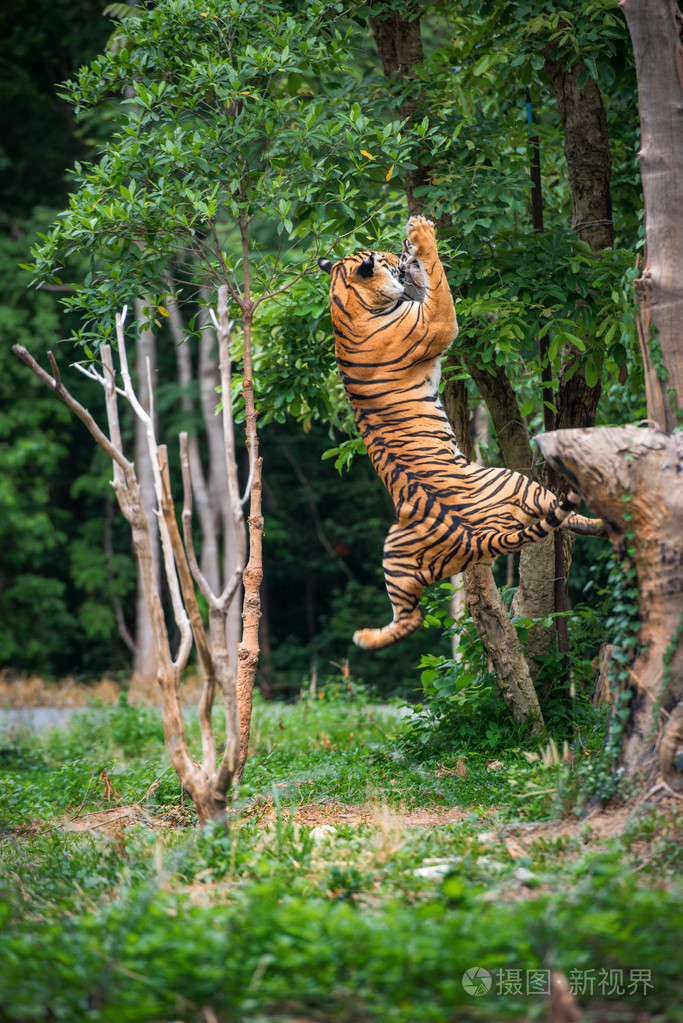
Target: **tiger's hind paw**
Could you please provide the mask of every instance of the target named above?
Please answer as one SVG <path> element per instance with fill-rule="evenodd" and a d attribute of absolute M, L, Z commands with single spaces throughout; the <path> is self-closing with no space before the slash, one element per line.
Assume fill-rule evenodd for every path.
<path fill-rule="evenodd" d="M 356 631 L 353 636 L 353 642 L 363 649 L 369 650 L 380 649 L 390 645 L 409 635 L 422 625 L 422 616 L 418 609 L 410 615 L 393 622 L 384 628 L 376 629 L 367 629 Z"/>
<path fill-rule="evenodd" d="M 373 636 L 381 630 L 374 629 L 366 629 L 362 630 L 357 630 L 353 635 L 353 640 L 354 644 L 363 649 L 371 649 L 374 645 L 372 642 Z"/>

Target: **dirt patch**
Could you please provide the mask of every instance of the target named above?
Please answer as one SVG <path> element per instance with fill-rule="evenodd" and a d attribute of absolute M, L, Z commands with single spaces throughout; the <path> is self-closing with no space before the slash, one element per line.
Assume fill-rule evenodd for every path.
<path fill-rule="evenodd" d="M 312 827 L 323 825 L 342 826 L 346 824 L 354 826 L 365 825 L 384 829 L 408 827 L 435 827 L 457 823 L 469 818 L 472 810 L 453 807 L 407 810 L 402 811 L 382 806 L 368 804 L 355 806 L 338 802 L 307 803 L 294 811 L 293 824 Z M 176 814 L 167 807 L 161 816 L 151 812 L 142 803 L 118 806 L 76 815 L 61 822 L 60 830 L 81 833 L 98 830 L 120 829 L 138 823 L 161 828 L 189 826 L 187 810 L 179 807 Z M 239 827 L 240 822 L 255 819 L 266 828 L 277 820 L 277 813 L 272 801 L 252 805 L 234 817 L 233 826 Z M 282 811 L 283 820 L 289 823 L 291 812 L 289 806 Z M 482 818 L 482 826 L 493 826 Z"/>
<path fill-rule="evenodd" d="M 132 805 L 116 807 L 99 811 L 90 812 L 64 821 L 61 825 L 61 830 L 82 833 L 97 830 L 106 830 L 114 828 L 122 828 L 136 823 L 143 820 L 150 822 L 149 815 L 139 806 Z"/>
<path fill-rule="evenodd" d="M 643 866 L 662 854 L 662 842 L 683 844 L 683 815 L 681 801 L 666 793 L 663 798 L 646 800 L 634 806 L 603 809 L 580 819 L 567 819 L 561 822 L 508 824 L 483 836 L 489 842 L 494 843 L 502 838 L 513 860 L 523 855 L 534 857 L 536 844 L 573 839 L 573 852 L 567 848 L 563 855 L 569 859 L 579 854 L 580 848 L 589 846 L 600 847 L 610 840 L 626 837 L 626 847 L 633 862 Z M 650 816 L 654 810 L 656 815 L 654 819 Z"/>
<path fill-rule="evenodd" d="M 519 822 L 505 825 L 502 830 L 503 835 L 514 834 L 516 838 L 534 840 L 541 837 L 545 838 L 578 837 L 589 832 L 601 839 L 619 836 L 627 826 L 632 816 L 632 811 L 627 808 L 618 808 L 614 810 L 607 810 L 581 818 L 567 818 L 561 821 L 545 822 Z"/>
<path fill-rule="evenodd" d="M 603 811 L 582 819 L 569 819 L 559 822 L 499 824 L 495 819 L 497 808 L 492 806 L 479 820 L 482 844 L 495 843 L 502 838 L 507 847 L 519 846 L 521 856 L 538 839 L 578 838 L 588 842 L 601 842 L 620 835 L 638 821 L 638 809 L 619 808 Z M 376 804 L 351 805 L 336 801 L 305 803 L 293 810 L 293 824 L 313 827 L 324 825 L 363 825 L 383 828 L 422 827 L 427 828 L 455 824 L 470 819 L 473 808 L 435 807 L 402 810 Z M 62 822 L 60 826 L 64 830 L 83 832 L 116 826 L 124 827 L 142 821 L 152 827 L 185 827 L 189 825 L 187 807 L 167 808 L 159 816 L 143 804 L 132 804 L 79 814 Z M 260 825 L 267 826 L 277 821 L 277 811 L 272 799 L 248 806 L 234 815 L 233 825 L 256 818 Z M 676 830 L 681 829 L 680 807 L 662 802 L 658 808 Z M 283 820 L 288 823 L 292 814 L 291 806 L 281 810 Z"/>
<path fill-rule="evenodd" d="M 436 827 L 460 822 L 469 818 L 471 814 L 471 808 L 438 808 L 407 810 L 402 811 L 382 806 L 368 804 L 352 805 L 334 802 L 304 804 L 293 811 L 294 823 L 309 826 L 350 824 L 356 826 L 360 824 L 381 827 Z M 248 809 L 242 815 L 248 819 L 258 818 L 259 823 L 270 824 L 278 817 L 272 801 Z M 288 807 L 283 812 L 283 818 L 289 821 L 290 811 Z"/>

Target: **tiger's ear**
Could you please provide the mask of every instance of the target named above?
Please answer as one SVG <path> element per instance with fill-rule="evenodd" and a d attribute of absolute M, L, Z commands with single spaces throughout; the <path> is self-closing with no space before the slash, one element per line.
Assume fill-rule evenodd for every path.
<path fill-rule="evenodd" d="M 317 262 L 320 268 L 326 272 L 331 273 L 332 268 L 334 265 L 334 261 L 327 259 L 323 258 L 319 258 Z"/>
<path fill-rule="evenodd" d="M 369 278 L 373 276 L 374 270 L 374 255 L 371 253 L 365 260 L 364 259 L 358 268 L 358 274 L 362 277 Z"/>

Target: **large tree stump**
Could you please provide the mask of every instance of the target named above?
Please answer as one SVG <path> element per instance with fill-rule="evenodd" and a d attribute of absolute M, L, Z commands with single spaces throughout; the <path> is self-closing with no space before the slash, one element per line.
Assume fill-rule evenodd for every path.
<path fill-rule="evenodd" d="M 627 776 L 653 782 L 659 770 L 670 787 L 683 792 L 683 433 L 667 434 L 655 430 L 632 427 L 559 430 L 536 439 L 544 457 L 570 480 L 592 511 L 603 519 L 617 551 L 631 550 L 637 572 L 641 629 L 635 655 L 629 667 L 630 712 L 621 752 L 621 764 Z"/>

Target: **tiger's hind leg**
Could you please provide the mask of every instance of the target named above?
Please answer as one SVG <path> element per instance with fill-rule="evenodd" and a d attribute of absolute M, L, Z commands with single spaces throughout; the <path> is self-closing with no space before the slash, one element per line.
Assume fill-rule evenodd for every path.
<path fill-rule="evenodd" d="M 521 495 L 520 506 L 530 519 L 544 517 L 557 508 L 558 498 L 546 488 L 532 480 L 528 480 Z M 603 536 L 608 535 L 602 519 L 593 519 L 579 514 L 575 511 L 563 519 L 561 527 L 580 535 Z"/>
<path fill-rule="evenodd" d="M 431 581 L 417 565 L 420 544 L 412 532 L 394 525 L 390 531 L 385 542 L 383 565 L 387 590 L 394 612 L 393 621 L 385 627 L 359 630 L 353 636 L 354 643 L 364 649 L 381 649 L 409 635 L 420 627 L 423 619 L 419 607 L 419 602 L 424 586 Z M 419 547 L 415 557 L 411 555 L 411 549 Z"/>

